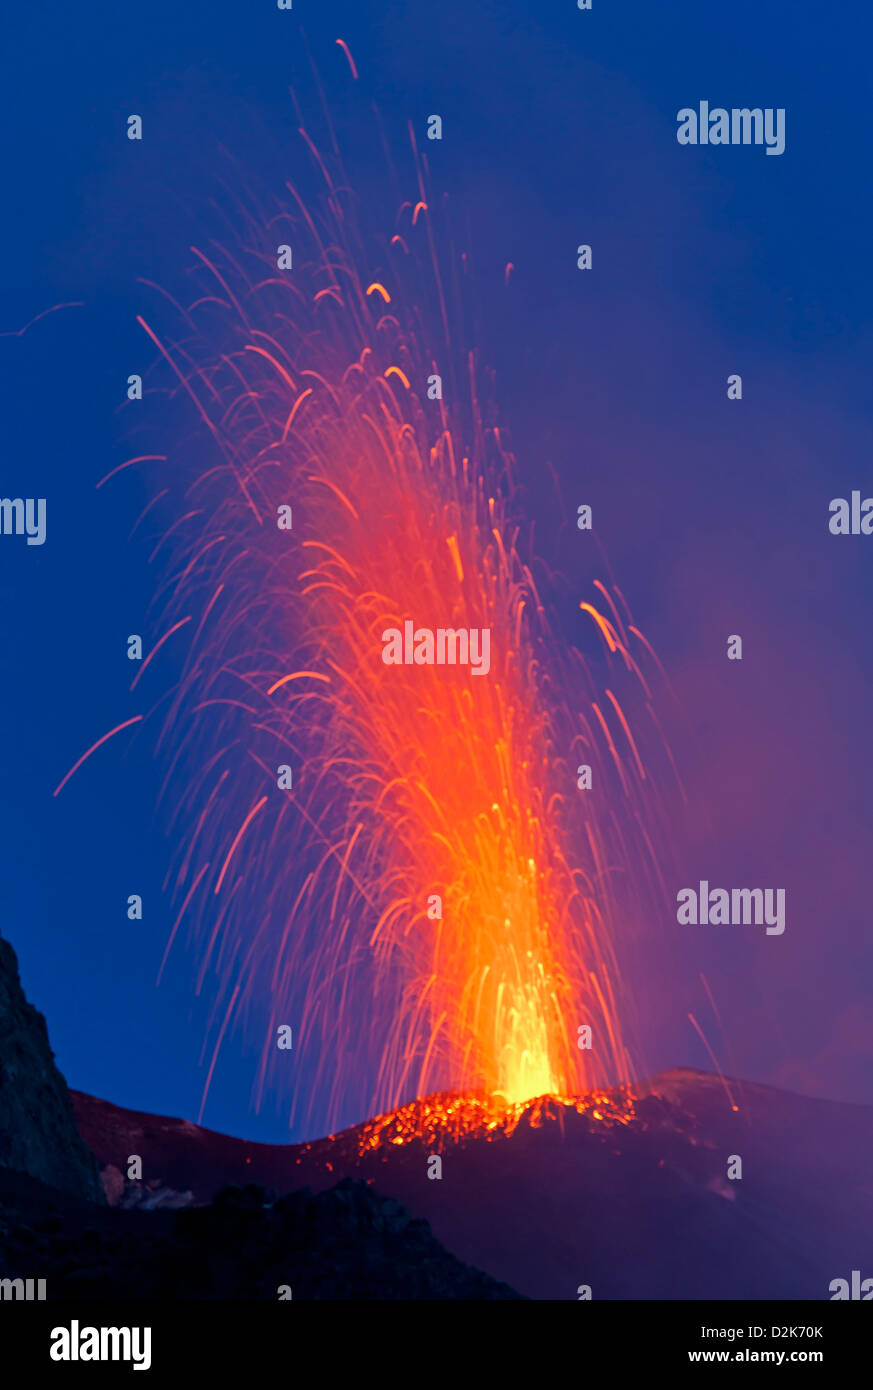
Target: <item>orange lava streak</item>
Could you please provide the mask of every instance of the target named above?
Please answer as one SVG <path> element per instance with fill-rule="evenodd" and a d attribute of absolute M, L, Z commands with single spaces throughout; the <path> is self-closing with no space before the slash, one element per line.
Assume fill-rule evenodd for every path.
<path fill-rule="evenodd" d="M 358 79 L 358 72 L 347 43 L 341 39 L 337 39 L 335 43 L 343 49 L 349 63 L 354 81 Z"/>
<path fill-rule="evenodd" d="M 163 645 L 174 633 L 191 620 L 190 615 L 176 622 L 158 641 L 143 660 L 138 672 L 131 683 L 131 690 L 134 689 L 140 678 L 152 659 L 157 653 Z"/>
<path fill-rule="evenodd" d="M 380 282 L 372 282 L 366 289 L 367 296 L 374 292 L 378 292 L 382 297 L 385 303 L 391 303 L 390 295 Z"/>
<path fill-rule="evenodd" d="M 240 828 L 229 850 L 213 892 L 217 895 L 220 889 L 231 860 L 248 826 L 267 801 L 267 797 L 263 796 L 248 814 Z"/>
<path fill-rule="evenodd" d="M 147 455 L 142 455 L 129 459 L 115 467 L 108 473 L 95 485 L 98 490 L 101 487 L 111 478 L 121 471 L 138 463 L 151 460 L 162 461 L 166 461 L 166 455 L 158 455 L 151 454 Z"/>
<path fill-rule="evenodd" d="M 143 719 L 143 715 L 137 715 L 119 724 L 105 734 L 92 745 L 76 762 L 63 778 L 53 793 L 56 797 L 62 789 L 82 764 L 104 743 L 110 738 L 123 729 Z"/>
<path fill-rule="evenodd" d="M 269 688 L 266 693 L 270 695 L 287 683 L 302 678 L 307 677 L 329 683 L 330 678 L 321 673 L 310 671 L 298 671 L 284 676 L 272 684 Z"/>

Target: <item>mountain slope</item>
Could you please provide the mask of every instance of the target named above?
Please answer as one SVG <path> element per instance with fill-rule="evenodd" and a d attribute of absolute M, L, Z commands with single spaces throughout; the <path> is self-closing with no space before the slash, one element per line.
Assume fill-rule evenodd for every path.
<path fill-rule="evenodd" d="M 76 1114 L 83 1136 L 102 1163 L 122 1167 L 133 1152 L 144 1157 L 144 1177 L 193 1194 L 194 1201 L 205 1202 L 225 1183 L 256 1182 L 282 1193 L 305 1185 L 319 1191 L 348 1176 L 372 1184 L 430 1223 L 437 1238 L 459 1257 L 532 1298 L 575 1298 L 580 1285 L 589 1285 L 595 1298 L 827 1298 L 829 1280 L 868 1266 L 873 1258 L 873 1183 L 868 1176 L 866 1155 L 873 1150 L 873 1109 L 809 1099 L 762 1086 L 727 1081 L 692 1071 L 673 1071 L 637 1088 L 632 1114 L 617 1091 L 600 1106 L 531 1105 L 510 1133 L 472 1124 L 456 1138 L 447 1135 L 464 1103 L 455 1097 L 431 1097 L 389 1117 L 313 1143 L 284 1146 L 252 1144 L 210 1132 L 187 1122 L 131 1112 L 74 1092 Z M 731 1182 L 726 1173 L 740 1157 L 743 1178 Z M 443 1176 L 428 1177 L 439 1150 Z M 429 1141 L 413 1136 L 431 1126 Z M 380 1128 L 383 1142 L 371 1147 Z"/>

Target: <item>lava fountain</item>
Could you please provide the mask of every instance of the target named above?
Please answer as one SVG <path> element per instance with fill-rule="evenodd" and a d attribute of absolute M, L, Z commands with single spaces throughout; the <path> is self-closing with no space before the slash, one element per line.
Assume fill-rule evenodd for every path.
<path fill-rule="evenodd" d="M 637 706 L 652 713 L 647 681 L 657 664 L 617 593 L 602 586 L 576 618 L 595 653 L 587 657 L 554 632 L 518 501 L 515 464 L 490 404 L 489 385 L 462 327 L 467 257 L 456 258 L 427 189 L 425 161 L 415 156 L 415 191 L 382 241 L 369 243 L 357 227 L 344 177 L 301 130 L 323 183 L 322 196 L 308 203 L 293 190 L 271 218 L 241 209 L 242 246 L 193 251 L 204 286 L 187 309 L 169 298 L 173 321 L 139 320 L 158 351 L 155 382 L 200 422 L 181 464 L 146 509 L 151 519 L 174 506 L 154 551 L 167 566 L 159 594 L 159 640 L 186 644 L 180 680 L 158 706 L 176 858 L 167 881 L 176 906 L 167 952 L 184 923 L 199 945 L 199 988 L 215 980 L 204 1103 L 229 1025 L 237 1024 L 258 1042 L 257 1103 L 288 1074 L 276 1029 L 291 1025 L 297 1077 L 291 1114 L 337 1123 L 440 1091 L 485 1094 L 492 1107 L 630 1081 L 632 1067 L 620 1020 L 620 911 L 616 885 L 633 879 L 642 893 L 657 890 L 656 821 L 640 730 L 634 731 L 620 691 L 629 682 Z M 384 663 L 385 633 L 411 620 L 418 629 L 490 630 L 490 667 Z M 594 791 L 576 786 L 579 763 L 591 767 Z"/>

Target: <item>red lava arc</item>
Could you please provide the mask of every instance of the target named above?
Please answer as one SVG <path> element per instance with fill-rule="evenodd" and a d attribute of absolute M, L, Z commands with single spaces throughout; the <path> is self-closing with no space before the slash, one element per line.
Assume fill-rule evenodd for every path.
<path fill-rule="evenodd" d="M 186 650 L 181 680 L 157 708 L 178 855 L 169 878 L 177 906 L 168 952 L 183 924 L 198 934 L 201 976 L 216 981 L 205 1098 L 228 1027 L 237 1024 L 263 1044 L 255 1096 L 278 1084 L 276 1029 L 290 1023 L 307 1079 L 298 1081 L 293 1113 L 329 1122 L 375 1114 L 437 1091 L 485 1096 L 486 1124 L 535 1096 L 571 1096 L 630 1081 L 632 1069 L 620 1019 L 616 881 L 633 876 L 651 890 L 659 878 L 642 741 L 617 693 L 627 682 L 651 714 L 647 678 L 658 666 L 616 591 L 599 586 L 596 603 L 581 604 L 596 664 L 554 635 L 517 504 L 513 460 L 494 417 L 474 351 L 453 332 L 456 294 L 419 159 L 415 191 L 378 247 L 357 232 L 341 180 L 315 151 L 325 188 L 315 207 L 297 196 L 266 221 L 244 213 L 244 249 L 197 251 L 197 271 L 209 284 L 168 323 L 142 318 L 171 394 L 195 406 L 201 432 L 159 474 L 181 499 L 155 551 L 165 563 L 159 634 Z M 409 621 L 428 629 L 490 630 L 490 671 L 477 679 L 469 665 L 384 664 L 384 633 Z M 577 789 L 577 763 L 591 766 L 597 794 Z"/>

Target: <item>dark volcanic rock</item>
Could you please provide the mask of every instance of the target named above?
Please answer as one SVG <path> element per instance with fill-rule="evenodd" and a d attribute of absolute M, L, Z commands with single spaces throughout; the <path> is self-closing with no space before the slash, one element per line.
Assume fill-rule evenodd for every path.
<path fill-rule="evenodd" d="M 517 1299 L 515 1291 L 457 1260 L 437 1242 L 426 1221 L 412 1219 L 407 1211 L 363 1183 L 346 1180 L 319 1195 L 305 1189 L 275 1202 L 273 1194 L 255 1186 L 224 1189 L 210 1206 L 182 1212 L 146 1212 L 77 1206 L 64 1196 L 21 1175 L 0 1171 L 0 1278 L 45 1278 L 47 1298 L 246 1300 L 278 1301 L 280 1288 L 296 1300 Z"/>
<path fill-rule="evenodd" d="M 102 1163 L 119 1163 L 127 1153 L 142 1153 L 147 1171 L 177 1191 L 191 1191 L 195 1203 L 209 1201 L 222 1184 L 254 1182 L 282 1193 L 305 1185 L 318 1192 L 346 1177 L 391 1194 L 460 1258 L 534 1299 L 576 1299 L 578 1285 L 589 1284 L 596 1299 L 827 1299 L 831 1280 L 857 1268 L 873 1278 L 873 1195 L 868 1156 L 873 1150 L 873 1108 L 814 1099 L 682 1069 L 637 1086 L 633 1115 L 621 1125 L 559 1107 L 538 1117 L 534 1106 L 511 1135 L 483 1132 L 442 1136 L 443 1180 L 428 1180 L 429 1141 L 366 1145 L 367 1125 L 305 1144 L 278 1146 L 255 1144 L 212 1133 L 186 1122 L 133 1112 L 74 1093 L 74 1104 L 83 1135 Z M 727 1179 L 731 1155 L 743 1159 L 742 1180 Z M 433 1098 L 415 1104 L 433 1110 Z"/>
<path fill-rule="evenodd" d="M 295 1299 L 500 1299 L 520 1297 L 515 1291 L 459 1261 L 435 1239 L 426 1220 L 415 1220 L 395 1201 L 378 1194 L 365 1183 L 348 1181 L 316 1194 L 305 1188 L 277 1201 L 274 1193 L 252 1185 L 225 1188 L 211 1205 L 186 1211 L 193 1194 L 166 1184 L 176 1169 L 169 1151 L 154 1143 L 155 1131 L 147 1116 L 140 1126 L 128 1123 L 133 1114 L 94 1106 L 94 1114 L 111 1120 L 100 1141 L 105 1183 L 117 1206 L 107 1206 L 94 1158 L 78 1130 L 69 1091 L 54 1061 L 43 1016 L 29 1004 L 21 988 L 16 957 L 10 945 L 0 938 L 0 1279 L 46 1279 L 48 1298 L 213 1299 L 277 1300 L 282 1287 Z M 207 1168 L 215 1146 L 210 1134 L 180 1120 L 171 1124 L 174 1137 L 185 1136 L 199 1146 Z M 129 1153 L 143 1153 L 149 1171 L 145 1182 L 131 1182 L 123 1176 Z M 237 1172 L 238 1150 L 231 1139 L 227 1171 Z M 212 1176 L 218 1177 L 221 1165 L 212 1163 Z M 158 1120 L 157 1138 L 166 1122 Z"/>
<path fill-rule="evenodd" d="M 78 1132 L 67 1086 L 54 1061 L 44 1018 L 27 1000 L 21 987 L 16 956 L 10 944 L 0 937 L 0 1167 L 14 1169 L 92 1202 L 102 1203 L 104 1199 L 94 1160 Z"/>

